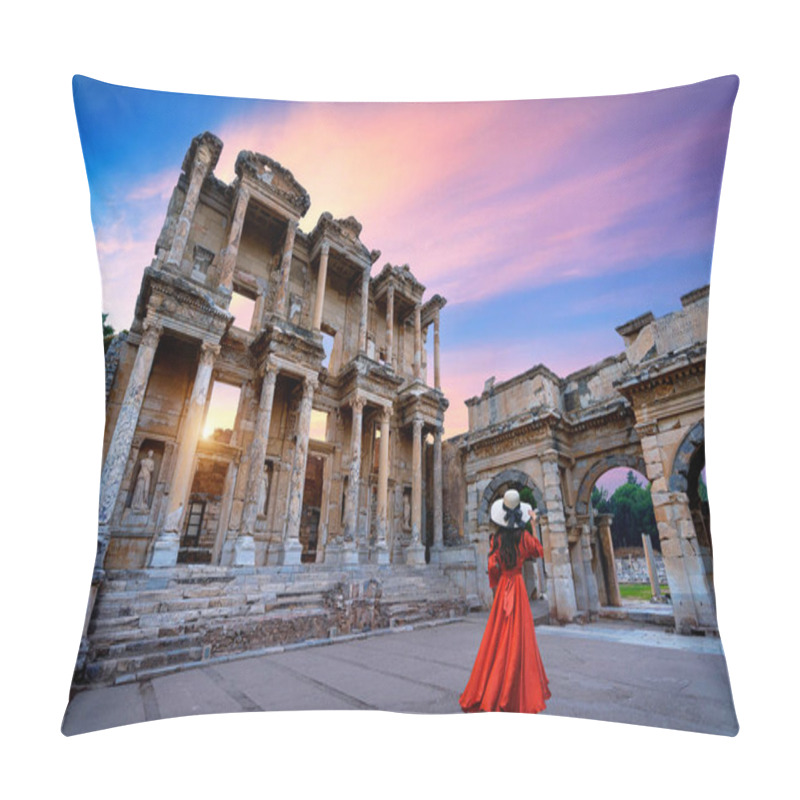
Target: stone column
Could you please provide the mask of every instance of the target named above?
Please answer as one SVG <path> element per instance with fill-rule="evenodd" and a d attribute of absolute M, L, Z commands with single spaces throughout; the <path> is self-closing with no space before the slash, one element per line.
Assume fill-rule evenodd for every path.
<path fill-rule="evenodd" d="M 653 549 L 651 539 L 649 535 L 643 533 L 642 536 L 643 547 L 645 555 L 647 567 L 651 585 L 651 590 L 653 598 L 658 602 L 662 601 L 659 578 L 655 562 Z"/>
<path fill-rule="evenodd" d="M 302 547 L 299 537 L 305 481 L 312 405 L 316 381 L 306 377 L 303 382 L 303 391 L 298 418 L 295 451 L 295 469 L 291 474 L 286 539 L 284 543 L 283 565 L 301 564 Z"/>
<path fill-rule="evenodd" d="M 252 321 L 250 330 L 255 333 L 259 332 L 263 326 L 263 317 L 265 308 L 266 296 L 265 291 L 260 291 L 256 298 Z"/>
<path fill-rule="evenodd" d="M 357 396 L 351 402 L 352 414 L 350 458 L 346 507 L 346 514 L 344 530 L 344 544 L 343 559 L 344 563 L 358 563 L 358 531 L 360 483 L 361 448 L 363 411 L 366 401 L 362 398 Z"/>
<path fill-rule="evenodd" d="M 408 554 L 408 563 L 420 565 L 424 565 L 425 561 L 424 554 L 424 547 L 421 540 L 422 534 L 422 444 L 423 421 L 420 415 L 415 415 L 413 419 L 412 458 L 412 539 Z"/>
<path fill-rule="evenodd" d="M 441 390 L 440 362 L 440 318 L 439 311 L 437 310 L 434 317 L 434 388 L 437 390 Z"/>
<path fill-rule="evenodd" d="M 691 516 L 687 495 L 680 491 L 671 491 L 664 470 L 664 457 L 658 440 L 659 434 L 657 422 L 643 422 L 636 426 L 642 446 L 647 476 L 651 483 L 651 496 L 661 544 L 661 550 L 670 591 L 676 630 L 680 633 L 689 633 L 695 627 L 717 628 L 714 596 L 705 569 Z"/>
<path fill-rule="evenodd" d="M 240 185 L 237 195 L 235 208 L 228 233 L 227 243 L 223 253 L 219 286 L 230 295 L 233 290 L 233 279 L 246 210 L 250 199 L 250 191 L 245 187 Z"/>
<path fill-rule="evenodd" d="M 108 526 L 116 503 L 125 469 L 129 458 L 132 443 L 158 343 L 162 332 L 162 325 L 145 319 L 143 334 L 129 378 L 125 393 L 102 470 L 99 512 L 99 536 L 96 569 L 102 569 L 108 542 Z"/>
<path fill-rule="evenodd" d="M 166 260 L 167 265 L 180 270 L 191 226 L 196 209 L 202 185 L 208 173 L 212 158 L 211 151 L 206 143 L 202 143 L 197 147 L 189 185 L 177 224 L 175 233 L 169 253 Z"/>
<path fill-rule="evenodd" d="M 577 529 L 573 529 L 568 539 L 570 546 L 569 550 L 575 594 L 576 604 L 579 612 L 588 612 L 588 594 L 583 559 L 583 550 L 580 538 L 580 531 Z"/>
<path fill-rule="evenodd" d="M 365 268 L 363 276 L 361 291 L 361 308 L 359 326 L 358 350 L 361 354 L 366 352 L 368 309 L 368 301 L 370 273 L 369 268 Z"/>
<path fill-rule="evenodd" d="M 416 379 L 420 378 L 421 370 L 421 350 L 422 346 L 421 341 L 421 304 L 416 304 L 414 310 L 414 345 L 413 368 L 413 374 Z"/>
<path fill-rule="evenodd" d="M 289 280 L 290 276 L 294 242 L 298 224 L 298 220 L 292 219 L 287 222 L 287 228 L 280 265 L 280 281 L 275 303 L 275 311 L 281 318 L 286 318 L 288 313 Z"/>
<path fill-rule="evenodd" d="M 390 423 L 392 408 L 387 406 L 382 409 L 380 435 L 378 488 L 377 495 L 377 540 L 378 564 L 388 564 L 390 560 L 387 544 L 388 512 L 389 445 Z"/>
<path fill-rule="evenodd" d="M 258 411 L 252 440 L 248 450 L 248 470 L 245 493 L 245 502 L 239 534 L 234 545 L 234 566 L 255 565 L 255 549 L 254 536 L 256 519 L 259 512 L 258 503 L 260 486 L 266 454 L 277 373 L 274 367 L 267 365 L 263 379 Z"/>
<path fill-rule="evenodd" d="M 591 616 L 597 616 L 600 607 L 598 587 L 592 564 L 592 552 L 590 528 L 588 524 L 582 524 L 580 544 L 583 552 L 583 563 L 588 601 L 588 609 Z"/>
<path fill-rule="evenodd" d="M 386 354 L 385 359 L 387 365 L 392 366 L 393 358 L 393 339 L 394 317 L 394 286 L 390 285 L 387 290 L 387 296 L 386 300 L 387 304 L 386 315 L 386 335 L 385 346 Z"/>
<path fill-rule="evenodd" d="M 600 514 L 596 518 L 600 543 L 602 550 L 605 569 L 604 569 L 608 602 L 610 606 L 618 607 L 622 605 L 616 569 L 614 550 L 611 531 L 611 522 L 614 515 L 606 514 Z"/>
<path fill-rule="evenodd" d="M 542 466 L 544 474 L 544 498 L 547 511 L 551 558 L 551 568 L 553 591 L 549 597 L 551 614 L 563 623 L 572 622 L 577 612 L 576 598 L 571 566 L 558 462 L 558 453 L 553 450 L 547 450 L 542 457 Z"/>
<path fill-rule="evenodd" d="M 325 240 L 321 246 L 318 275 L 316 294 L 312 325 L 312 329 L 316 331 L 320 330 L 323 310 L 329 252 L 330 244 Z"/>
<path fill-rule="evenodd" d="M 194 460 L 201 431 L 215 358 L 220 353 L 220 346 L 207 342 L 202 342 L 201 353 L 188 409 L 179 433 L 180 437 L 171 484 L 168 494 L 163 529 L 154 543 L 150 559 L 150 566 L 174 566 L 177 562 L 181 525 L 191 487 Z"/>
<path fill-rule="evenodd" d="M 434 432 L 433 456 L 433 549 L 438 552 L 443 548 L 443 473 L 442 450 L 442 439 L 443 431 L 441 427 L 437 427 Z"/>

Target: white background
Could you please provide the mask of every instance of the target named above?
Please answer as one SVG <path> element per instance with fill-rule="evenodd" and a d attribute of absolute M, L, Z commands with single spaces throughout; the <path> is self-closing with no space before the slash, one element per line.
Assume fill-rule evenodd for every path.
<path fill-rule="evenodd" d="M 787 3 L 732 4 L 715 2 L 625 3 L 398 3 L 359 7 L 356 3 L 174 3 L 142 1 L 130 5 L 80 2 L 4 12 L 3 79 L 3 411 L 4 518 L 2 551 L 4 782 L 17 798 L 69 794 L 128 797 L 264 795 L 489 796 L 510 791 L 530 796 L 718 797 L 729 791 L 786 796 L 797 737 L 797 666 L 792 657 L 797 597 L 796 434 L 797 207 L 797 60 Z M 707 457 L 719 619 L 741 731 L 732 738 L 559 718 L 500 715 L 427 717 L 365 712 L 253 714 L 197 717 L 137 725 L 66 739 L 59 731 L 78 643 L 93 563 L 103 415 L 103 357 L 100 336 L 100 282 L 89 212 L 89 196 L 72 104 L 70 79 L 74 73 L 140 88 L 265 98 L 316 100 L 477 100 L 614 94 L 670 87 L 736 72 L 742 80 L 732 122 L 712 272 L 707 387 Z"/>

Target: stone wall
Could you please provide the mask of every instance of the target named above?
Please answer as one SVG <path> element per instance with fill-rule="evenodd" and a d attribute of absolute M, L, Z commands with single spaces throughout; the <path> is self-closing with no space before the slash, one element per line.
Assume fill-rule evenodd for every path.
<path fill-rule="evenodd" d="M 650 579 L 646 560 L 644 556 L 630 556 L 615 557 L 616 570 L 619 583 L 650 584 Z M 659 553 L 655 553 L 654 558 L 659 579 L 659 583 L 663 585 L 667 583 L 666 571 L 664 565 L 663 559 Z"/>

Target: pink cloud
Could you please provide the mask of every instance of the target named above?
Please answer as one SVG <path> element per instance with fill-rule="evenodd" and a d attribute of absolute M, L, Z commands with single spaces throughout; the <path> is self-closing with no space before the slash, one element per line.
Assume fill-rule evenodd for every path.
<path fill-rule="evenodd" d="M 712 118 L 705 126 L 667 119 L 665 125 L 637 138 L 638 129 L 626 98 L 607 98 L 579 103 L 349 104 L 293 104 L 278 123 L 264 113 L 232 120 L 218 132 L 226 145 L 217 172 L 228 181 L 233 177 L 232 165 L 240 148 L 265 152 L 289 167 L 311 195 L 312 206 L 302 227 L 308 231 L 325 209 L 337 216 L 355 215 L 365 226 L 361 237 L 367 246 L 382 249 L 382 261 L 409 263 L 420 280 L 455 303 L 499 294 L 525 281 L 529 286 L 602 273 L 666 254 L 693 252 L 711 239 L 714 208 L 686 220 L 697 194 L 691 182 L 708 146 L 717 143 L 721 128 Z M 587 131 L 619 116 L 618 133 L 593 140 Z M 669 205 L 659 214 L 647 211 L 655 202 Z M 636 214 L 642 218 L 629 230 L 621 230 Z M 491 280 L 486 280 L 486 266 L 491 264 Z"/>

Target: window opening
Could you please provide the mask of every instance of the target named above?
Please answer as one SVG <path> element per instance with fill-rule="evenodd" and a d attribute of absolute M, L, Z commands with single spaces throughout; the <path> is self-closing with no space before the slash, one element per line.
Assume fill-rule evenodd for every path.
<path fill-rule="evenodd" d="M 252 325 L 255 308 L 255 300 L 239 292 L 234 289 L 229 306 L 229 311 L 234 317 L 233 326 L 242 330 L 249 331 Z"/>
<path fill-rule="evenodd" d="M 213 385 L 205 423 L 203 429 L 203 437 L 209 439 L 226 443 L 230 443 L 235 424 L 241 391 L 241 387 L 219 381 L 215 381 Z"/>

